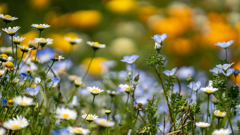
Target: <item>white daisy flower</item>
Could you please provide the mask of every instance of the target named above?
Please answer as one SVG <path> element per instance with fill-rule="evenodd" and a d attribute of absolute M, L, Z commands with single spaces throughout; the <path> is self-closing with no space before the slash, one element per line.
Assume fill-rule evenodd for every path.
<path fill-rule="evenodd" d="M 4 128 L 0 128 L 0 135 L 5 135 L 6 131 Z"/>
<path fill-rule="evenodd" d="M 17 118 L 13 118 L 11 121 L 11 119 L 5 122 L 4 122 L 3 126 L 8 129 L 13 130 L 17 130 L 27 127 L 29 124 L 27 120 L 25 120 L 27 119 L 21 116 L 17 116 Z"/>
<path fill-rule="evenodd" d="M 199 89 L 207 94 L 211 94 L 218 90 L 218 88 L 208 87 L 210 86 L 203 88 Z"/>
<path fill-rule="evenodd" d="M 54 61 L 60 61 L 64 59 L 64 57 L 60 55 L 59 56 L 56 52 L 54 56 L 52 59 Z"/>
<path fill-rule="evenodd" d="M 9 15 L 6 15 L 0 14 L 0 18 L 2 18 L 5 22 L 9 22 L 19 19 L 17 17 L 13 17 Z"/>
<path fill-rule="evenodd" d="M 62 108 L 64 107 L 60 108 L 58 107 L 56 111 L 56 118 L 70 120 L 71 119 L 75 120 L 77 116 L 77 112 L 73 110 L 71 110 L 67 108 Z"/>
<path fill-rule="evenodd" d="M 107 92 L 110 96 L 114 96 L 119 93 L 116 91 L 107 90 Z"/>
<path fill-rule="evenodd" d="M 209 123 L 201 122 L 197 122 L 196 125 L 197 126 L 201 128 L 205 128 L 210 126 L 210 124 Z"/>
<path fill-rule="evenodd" d="M 90 133 L 90 130 L 79 127 L 68 127 L 67 130 L 71 133 L 79 134 L 86 135 Z"/>
<path fill-rule="evenodd" d="M 12 47 L 1 47 L 0 50 L 2 53 L 8 54 L 12 54 Z"/>
<path fill-rule="evenodd" d="M 20 49 L 21 51 L 26 53 L 32 50 L 32 48 L 30 48 L 24 45 L 17 45 Z"/>
<path fill-rule="evenodd" d="M 100 44 L 99 42 L 95 42 L 87 41 L 87 44 L 94 48 L 94 49 L 105 48 L 106 45 L 104 44 Z"/>
<path fill-rule="evenodd" d="M 38 30 L 42 30 L 46 28 L 49 28 L 51 26 L 47 24 L 33 24 L 30 26 L 37 28 Z"/>
<path fill-rule="evenodd" d="M 46 45 L 52 44 L 53 43 L 53 39 L 48 38 L 44 39 L 46 38 L 35 38 L 34 40 L 36 41 L 43 47 Z"/>
<path fill-rule="evenodd" d="M 85 119 L 85 117 L 88 122 L 91 122 L 97 119 L 98 117 L 97 115 L 94 114 L 88 114 L 88 115 L 87 114 L 82 115 L 82 118 Z M 87 117 L 87 118 L 86 117 Z"/>
<path fill-rule="evenodd" d="M 97 125 L 104 127 L 110 127 L 114 126 L 115 123 L 111 121 L 107 121 L 106 119 L 100 118 L 98 119 L 96 119 L 95 122 Z"/>
<path fill-rule="evenodd" d="M 222 112 L 219 110 L 215 110 L 214 113 L 215 117 L 221 118 L 226 116 L 226 112 Z"/>
<path fill-rule="evenodd" d="M 236 108 L 240 109 L 240 105 L 236 105 Z"/>
<path fill-rule="evenodd" d="M 125 91 L 127 93 L 129 93 L 131 89 L 131 87 L 129 85 L 125 84 L 120 84 L 119 87 Z"/>
<path fill-rule="evenodd" d="M 20 106 L 29 106 L 33 104 L 33 98 L 30 98 L 25 96 L 21 97 L 23 96 L 18 96 L 14 98 L 13 97 L 13 101 Z"/>
<path fill-rule="evenodd" d="M 4 62 L 4 66 L 3 64 L 5 70 L 10 71 L 12 71 L 16 69 L 17 68 L 13 66 L 15 65 L 11 62 L 9 61 L 5 63 Z"/>
<path fill-rule="evenodd" d="M 218 130 L 214 130 L 212 134 L 213 135 L 230 135 L 231 134 L 231 130 L 229 129 L 222 129 Z"/>
<path fill-rule="evenodd" d="M 82 84 L 82 81 L 80 79 L 76 79 L 74 82 L 75 86 L 78 87 Z"/>
<path fill-rule="evenodd" d="M 105 90 L 102 90 L 97 87 L 93 86 L 94 87 L 87 87 L 87 91 L 88 89 L 90 91 L 92 95 L 97 95 Z"/>
<path fill-rule="evenodd" d="M 74 38 L 74 39 L 69 37 L 65 37 L 65 40 L 67 40 L 73 45 L 77 44 L 83 41 L 81 40 L 83 39 L 78 38 Z"/>
<path fill-rule="evenodd" d="M 14 44 L 20 44 L 20 42 L 22 42 L 25 38 L 26 37 L 13 36 L 13 40 Z M 12 38 L 11 36 L 10 39 Z"/>
<path fill-rule="evenodd" d="M 20 28 L 21 27 L 17 26 L 12 28 L 10 27 L 1 29 L 10 35 L 11 36 L 15 35 L 15 34 Z"/>
<path fill-rule="evenodd" d="M 1 54 L 0 56 L 0 60 L 4 62 L 9 61 L 9 57 L 5 54 Z"/>
<path fill-rule="evenodd" d="M 0 77 L 4 75 L 5 74 L 5 70 L 0 70 Z"/>

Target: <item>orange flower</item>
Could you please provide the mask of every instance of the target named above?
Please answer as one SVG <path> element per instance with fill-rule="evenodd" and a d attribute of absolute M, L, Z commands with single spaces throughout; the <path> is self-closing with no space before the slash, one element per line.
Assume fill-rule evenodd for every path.
<path fill-rule="evenodd" d="M 112 0 L 106 3 L 106 7 L 111 11 L 116 13 L 123 14 L 127 13 L 131 11 L 136 8 L 136 0 Z"/>
<path fill-rule="evenodd" d="M 147 20 L 151 15 L 155 14 L 157 9 L 155 8 L 157 7 L 151 6 L 141 6 L 143 7 L 138 7 L 137 9 L 137 13 L 139 18 L 142 22 L 148 21 Z"/>
<path fill-rule="evenodd" d="M 179 55 L 186 56 L 190 54 L 193 50 L 192 51 L 193 47 L 191 46 L 193 46 L 191 42 L 187 39 L 179 38 L 175 38 L 177 39 L 172 39 L 172 40 L 168 42 L 170 43 L 166 45 L 166 49 L 170 51 L 171 49 L 171 52 L 174 52 L 174 54 Z"/>
<path fill-rule="evenodd" d="M 41 10 L 47 8 L 49 4 L 49 0 L 31 0 L 30 5 L 31 3 L 32 8 L 36 10 Z"/>

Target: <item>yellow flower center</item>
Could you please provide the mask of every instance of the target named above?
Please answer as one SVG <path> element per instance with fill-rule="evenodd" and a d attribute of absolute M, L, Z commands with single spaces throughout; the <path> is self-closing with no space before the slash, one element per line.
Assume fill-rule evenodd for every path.
<path fill-rule="evenodd" d="M 102 120 L 98 123 L 103 124 L 107 124 L 107 121 L 106 120 Z"/>
<path fill-rule="evenodd" d="M 55 55 L 55 57 L 53 58 L 58 59 L 59 57 L 59 56 L 56 52 Z"/>
<path fill-rule="evenodd" d="M 220 133 L 219 135 L 226 135 L 224 133 Z"/>
<path fill-rule="evenodd" d="M 43 38 L 39 41 L 45 41 L 45 38 Z"/>
<path fill-rule="evenodd" d="M 223 113 L 219 111 L 218 114 L 222 115 Z"/>
<path fill-rule="evenodd" d="M 27 103 L 23 101 L 22 101 L 18 104 L 21 105 L 27 105 Z"/>
<path fill-rule="evenodd" d="M 107 114 L 111 113 L 111 110 L 105 110 L 106 115 Z"/>
<path fill-rule="evenodd" d="M 208 93 L 212 93 L 213 92 L 209 89 L 208 89 L 204 92 Z"/>
<path fill-rule="evenodd" d="M 129 86 L 125 88 L 128 90 L 130 90 L 130 86 Z"/>
<path fill-rule="evenodd" d="M 12 125 L 11 127 L 13 130 L 20 129 L 20 126 L 18 125 Z"/>
<path fill-rule="evenodd" d="M 89 116 L 85 119 L 95 119 L 91 116 Z"/>
<path fill-rule="evenodd" d="M 68 118 L 70 116 L 68 114 L 64 114 L 62 115 L 64 118 Z"/>
<path fill-rule="evenodd" d="M 99 46 L 101 44 L 98 42 L 94 42 L 94 44 Z"/>
<path fill-rule="evenodd" d="M 99 94 L 99 90 L 95 89 L 92 89 L 91 93 L 98 94 Z"/>
<path fill-rule="evenodd" d="M 38 85 L 35 84 L 31 87 L 34 88 Z"/>
<path fill-rule="evenodd" d="M 1 54 L 0 57 L 2 57 L 6 59 L 8 59 L 8 56 L 5 54 Z"/>
<path fill-rule="evenodd" d="M 11 18 L 11 16 L 10 15 L 6 15 L 3 17 L 7 18 Z"/>
<path fill-rule="evenodd" d="M 2 74 L 4 73 L 0 72 L 0 76 L 4 75 Z"/>
<path fill-rule="evenodd" d="M 4 65 L 8 68 L 13 68 L 14 66 L 15 65 L 11 62 L 8 62 Z"/>
<path fill-rule="evenodd" d="M 206 127 L 205 126 L 204 124 L 202 124 L 198 126 L 202 127 Z"/>
<path fill-rule="evenodd" d="M 75 132 L 81 133 L 83 131 L 80 129 L 75 129 Z"/>
<path fill-rule="evenodd" d="M 8 100 L 9 105 L 10 104 L 14 104 L 14 101 L 12 100 Z"/>
<path fill-rule="evenodd" d="M 40 28 L 45 27 L 43 25 L 39 25 L 36 27 Z"/>

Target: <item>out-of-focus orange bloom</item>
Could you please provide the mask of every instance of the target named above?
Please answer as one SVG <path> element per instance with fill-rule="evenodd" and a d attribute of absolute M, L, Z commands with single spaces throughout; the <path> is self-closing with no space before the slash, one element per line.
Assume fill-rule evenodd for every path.
<path fill-rule="evenodd" d="M 0 7 L 0 14 L 6 14 L 7 12 L 7 4 L 1 4 Z"/>
<path fill-rule="evenodd" d="M 111 11 L 115 13 L 124 14 L 129 12 L 136 8 L 137 3 L 136 0 L 112 0 L 106 3 L 106 7 Z"/>
<path fill-rule="evenodd" d="M 168 37 L 176 37 L 182 34 L 189 29 L 193 25 L 193 21 L 191 17 L 191 12 L 193 11 L 186 7 L 180 7 L 175 9 L 173 8 L 169 9 L 169 11 L 170 17 L 169 17 L 162 19 L 157 20 L 150 24 L 152 29 L 157 33 L 167 33 L 168 35 Z"/>
<path fill-rule="evenodd" d="M 236 69 L 240 70 L 240 61 L 237 61 L 239 62 L 235 62 L 237 63 L 233 65 L 233 68 Z M 239 84 L 240 84 L 240 74 L 239 74 L 236 79 L 236 83 Z M 234 77 L 232 78 L 235 82 L 235 76 L 231 75 Z"/>
<path fill-rule="evenodd" d="M 173 39 L 166 45 L 167 51 L 170 51 L 177 55 L 187 56 L 188 55 L 193 51 L 192 43 L 187 39 L 179 38 L 175 38 L 177 39 Z"/>
<path fill-rule="evenodd" d="M 22 45 L 28 46 L 28 44 L 30 40 L 34 40 L 34 38 L 38 38 L 39 37 L 39 33 L 36 31 L 30 31 L 24 34 L 20 35 L 20 37 L 25 37 L 25 39 L 19 44 Z M 33 55 L 35 55 L 36 51 L 34 50 L 32 50 L 31 53 Z M 18 57 L 21 57 L 21 53 L 18 53 Z M 18 52 L 20 52 L 20 49 L 18 49 Z"/>
<path fill-rule="evenodd" d="M 70 14 L 65 14 L 60 16 L 56 16 L 58 15 L 54 12 L 49 12 L 46 16 L 46 20 L 47 24 L 51 25 L 52 28 L 57 28 L 66 26 L 66 20 L 68 19 L 69 15 Z"/>
<path fill-rule="evenodd" d="M 38 10 L 42 10 L 48 7 L 50 2 L 48 1 L 50 0 L 31 0 L 30 3 L 33 9 Z"/>
<path fill-rule="evenodd" d="M 238 43 L 236 44 L 240 44 L 240 23 L 237 23 L 236 26 L 236 30 L 237 28 L 238 35 L 237 39 L 239 40 L 235 41 Z"/>
<path fill-rule="evenodd" d="M 98 57 L 94 58 L 89 69 L 89 72 L 88 73 L 92 75 L 99 75 L 104 72 L 107 68 L 102 64 L 102 62 L 108 60 L 105 58 L 101 57 Z M 90 62 L 91 58 L 87 58 L 82 61 L 83 66 L 84 64 L 86 68 L 85 68 L 86 70 Z"/>
<path fill-rule="evenodd" d="M 219 14 L 215 12 L 210 12 L 212 13 L 208 13 L 207 15 L 210 21 L 213 22 L 225 22 L 225 20 L 226 14 Z"/>
<path fill-rule="evenodd" d="M 69 25 L 75 28 L 85 29 L 94 27 L 99 24 L 102 18 L 102 15 L 99 11 L 95 10 L 81 10 L 79 11 L 78 11 L 69 15 L 68 22 Z"/>
<path fill-rule="evenodd" d="M 48 36 L 53 39 L 53 42 L 52 47 L 55 48 L 59 49 L 66 53 L 67 53 L 69 52 L 71 48 L 71 43 L 70 45 L 69 41 L 65 40 L 64 36 L 65 37 L 69 37 L 73 38 L 78 37 L 78 35 L 74 33 L 66 33 L 65 35 L 55 34 L 57 33 L 53 33 Z M 73 51 L 74 49 L 74 48 L 78 45 L 74 45 Z"/>
<path fill-rule="evenodd" d="M 156 9 L 157 11 L 156 7 L 152 6 L 142 6 L 144 7 L 139 7 L 137 8 L 137 12 L 139 19 L 143 22 L 147 21 L 147 20 L 151 15 L 156 14 Z"/>

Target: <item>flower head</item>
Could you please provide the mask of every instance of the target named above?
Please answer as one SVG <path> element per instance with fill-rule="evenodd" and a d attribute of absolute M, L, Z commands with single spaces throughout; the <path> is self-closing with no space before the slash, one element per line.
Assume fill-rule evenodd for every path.
<path fill-rule="evenodd" d="M 138 55 L 134 55 L 130 56 L 124 56 L 122 60 L 120 61 L 125 62 L 127 62 L 125 63 L 131 64 L 136 61 L 136 59 L 140 56 Z"/>
<path fill-rule="evenodd" d="M 5 122 L 4 122 L 3 126 L 8 129 L 13 130 L 19 130 L 28 126 L 29 124 L 26 118 L 25 118 L 21 116 L 16 116 L 18 117 L 9 120 Z"/>
<path fill-rule="evenodd" d="M 73 110 L 71 110 L 67 108 L 59 108 L 59 106 L 56 110 L 56 117 L 60 119 L 64 119 L 68 120 L 72 119 L 75 120 L 77 116 L 77 112 Z"/>
<path fill-rule="evenodd" d="M 16 69 L 17 68 L 15 68 L 13 63 L 9 61 L 10 62 L 7 62 L 4 64 L 5 70 L 12 71 Z"/>
<path fill-rule="evenodd" d="M 114 126 L 115 123 L 111 121 L 107 121 L 106 119 L 100 118 L 98 119 L 96 119 L 95 122 L 96 124 L 102 127 L 110 127 Z"/>
<path fill-rule="evenodd" d="M 129 93 L 131 89 L 131 87 L 129 85 L 125 84 L 120 84 L 119 87 L 125 91 L 127 93 Z"/>
<path fill-rule="evenodd" d="M 40 62 L 44 63 L 47 62 L 53 58 L 55 54 L 53 50 L 50 48 L 47 48 L 39 50 L 37 52 L 37 58 L 38 58 Z"/>
<path fill-rule="evenodd" d="M 28 87 L 25 91 L 32 96 L 35 96 L 39 93 L 41 86 L 37 85 L 33 85 L 32 87 Z"/>
<path fill-rule="evenodd" d="M 82 39 L 78 38 L 74 38 L 74 39 L 69 37 L 65 37 L 65 40 L 69 41 L 71 44 L 72 45 L 78 44 L 78 43 L 82 42 Z"/>
<path fill-rule="evenodd" d="M 105 48 L 107 46 L 104 44 L 100 44 L 99 42 L 95 42 L 87 41 L 88 46 L 89 45 L 94 49 Z"/>
<path fill-rule="evenodd" d="M 216 67 L 220 69 L 225 71 L 231 67 L 234 63 L 234 62 L 229 64 L 225 64 L 221 65 L 221 64 L 216 65 Z"/>
<path fill-rule="evenodd" d="M 21 27 L 17 26 L 12 28 L 10 27 L 1 29 L 10 35 L 11 36 L 15 35 L 15 34 L 20 28 Z"/>
<path fill-rule="evenodd" d="M 202 84 L 201 81 L 197 81 L 199 82 L 194 83 L 196 82 L 190 82 L 189 86 L 188 84 L 187 86 L 191 89 L 195 91 L 199 90 Z"/>
<path fill-rule="evenodd" d="M 79 127 L 69 127 L 67 128 L 70 133 L 80 134 L 85 135 L 89 134 L 91 132 L 87 129 L 86 129 Z"/>
<path fill-rule="evenodd" d="M 214 130 L 212 134 L 213 135 L 230 135 L 231 134 L 231 130 L 229 129 L 222 129 L 218 130 Z"/>
<path fill-rule="evenodd" d="M 52 59 L 54 61 L 60 61 L 64 59 L 64 57 L 60 55 L 59 56 L 56 52 L 54 56 Z"/>
<path fill-rule="evenodd" d="M 50 82 L 47 84 L 50 86 L 55 87 L 59 84 L 60 80 L 57 76 L 56 78 L 52 78 Z"/>
<path fill-rule="evenodd" d="M 163 71 L 164 74 L 168 76 L 173 76 L 175 73 L 177 69 L 178 68 L 175 68 L 170 71 L 168 70 Z"/>
<path fill-rule="evenodd" d="M 222 112 L 219 110 L 215 110 L 214 113 L 215 117 L 221 118 L 225 116 L 226 116 L 226 112 Z"/>
<path fill-rule="evenodd" d="M 160 43 L 164 41 L 167 37 L 167 34 L 165 33 L 161 35 L 157 34 L 152 37 L 152 40 L 153 38 L 155 42 Z"/>
<path fill-rule="evenodd" d="M 26 37 L 13 36 L 13 40 L 14 44 L 20 44 L 25 38 Z M 11 40 L 11 37 L 10 38 Z"/>
<path fill-rule="evenodd" d="M 208 87 L 203 88 L 199 89 L 207 94 L 211 94 L 218 90 L 218 88 Z"/>
<path fill-rule="evenodd" d="M 13 101 L 17 104 L 21 106 L 29 106 L 33 104 L 33 99 L 25 96 L 21 97 L 23 96 L 18 96 L 14 98 L 13 97 Z"/>
<path fill-rule="evenodd" d="M 97 115 L 93 114 L 87 114 L 89 115 L 85 114 L 81 116 L 83 117 L 81 118 L 85 119 L 85 117 L 87 121 L 90 122 L 91 122 L 97 119 L 99 117 Z"/>
<path fill-rule="evenodd" d="M 227 42 L 219 42 L 216 44 L 214 45 L 217 46 L 218 46 L 224 49 L 229 48 L 227 47 L 231 46 L 232 43 L 234 43 L 234 40 L 231 40 Z"/>
<path fill-rule="evenodd" d="M 90 91 L 92 95 L 97 95 L 105 90 L 102 90 L 97 87 L 93 86 L 94 87 L 87 87 L 87 91 L 88 89 Z"/>
<path fill-rule="evenodd" d="M 2 18 L 6 23 L 19 19 L 17 17 L 13 17 L 9 15 L 6 15 L 0 14 L 0 18 Z"/>
<path fill-rule="evenodd" d="M 6 131 L 4 128 L 0 128 L 0 135 L 5 135 Z"/>
<path fill-rule="evenodd" d="M 205 128 L 210 126 L 210 124 L 209 123 L 201 122 L 197 122 L 196 125 L 197 126 L 201 128 Z"/>
<path fill-rule="evenodd" d="M 41 31 L 42 30 L 46 28 L 49 28 L 51 26 L 47 24 L 32 24 L 31 26 L 36 28 Z"/>
<path fill-rule="evenodd" d="M 23 53 L 26 53 L 32 50 L 33 49 L 26 46 L 22 45 L 21 46 L 19 45 L 17 45 Z"/>
<path fill-rule="evenodd" d="M 34 40 L 39 43 L 42 48 L 46 45 L 52 44 L 53 43 L 53 39 L 48 38 L 44 39 L 46 38 L 35 38 Z"/>

